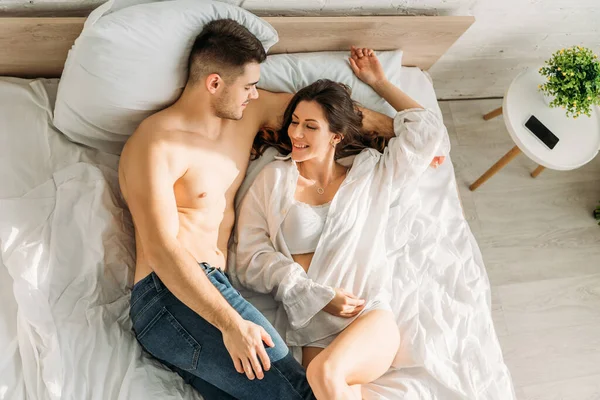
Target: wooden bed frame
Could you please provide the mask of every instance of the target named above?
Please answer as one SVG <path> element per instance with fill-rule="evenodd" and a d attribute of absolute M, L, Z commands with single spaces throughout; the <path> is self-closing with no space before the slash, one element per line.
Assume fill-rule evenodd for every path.
<path fill-rule="evenodd" d="M 269 54 L 319 51 L 346 50 L 352 45 L 380 50 L 403 49 L 403 65 L 419 67 L 424 70 L 429 69 L 470 26 L 474 21 L 474 17 L 448 16 L 439 17 L 399 16 L 360 16 L 356 17 L 264 17 L 279 33 L 280 40 L 271 50 Z M 81 32 L 85 18 L 81 17 L 33 18 L 24 18 L 0 17 L 0 76 L 11 76 L 28 78 L 39 77 L 60 77 L 69 48 Z"/>

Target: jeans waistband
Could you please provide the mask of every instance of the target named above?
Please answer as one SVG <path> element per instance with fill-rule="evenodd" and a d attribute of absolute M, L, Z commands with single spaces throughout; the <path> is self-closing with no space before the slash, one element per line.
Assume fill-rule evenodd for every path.
<path fill-rule="evenodd" d="M 150 274 L 138 282 L 133 286 L 132 291 L 145 286 L 151 285 L 155 288 L 158 293 L 167 288 L 154 271 L 150 273 Z M 207 274 L 216 268 L 211 266 L 205 262 L 200 262 L 199 265 Z"/>

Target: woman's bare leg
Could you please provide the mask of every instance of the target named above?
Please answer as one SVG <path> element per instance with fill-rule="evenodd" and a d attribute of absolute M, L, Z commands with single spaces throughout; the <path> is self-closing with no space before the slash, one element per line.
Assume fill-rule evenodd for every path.
<path fill-rule="evenodd" d="M 308 369 L 311 361 L 324 350 L 324 348 L 314 347 L 304 347 L 303 352 L 302 363 L 305 369 Z M 352 390 L 356 393 L 356 398 L 361 398 L 361 385 L 351 385 Z"/>
<path fill-rule="evenodd" d="M 397 325 L 394 316 L 390 311 L 382 310 L 373 310 L 360 317 L 349 326 L 325 349 L 312 359 L 307 370 L 307 378 L 317 399 L 334 400 L 361 399 L 353 385 L 359 385 L 371 382 L 383 375 L 389 368 L 398 350 L 400 339 Z"/>

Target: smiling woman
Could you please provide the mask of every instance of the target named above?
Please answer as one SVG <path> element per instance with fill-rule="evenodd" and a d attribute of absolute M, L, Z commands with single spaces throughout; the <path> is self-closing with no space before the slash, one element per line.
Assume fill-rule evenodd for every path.
<path fill-rule="evenodd" d="M 390 206 L 400 198 L 400 193 L 410 192 L 436 154 L 441 153 L 446 132 L 441 120 L 433 111 L 424 109 L 415 101 L 388 81 L 379 60 L 372 49 L 352 48 L 350 64 L 357 77 L 370 86 L 397 110 L 394 138 L 387 140 L 381 136 L 361 134 L 363 116 L 351 96 L 347 86 L 325 79 L 319 80 L 297 92 L 285 110 L 282 127 L 277 133 L 265 131 L 254 143 L 255 154 L 259 154 L 271 143 L 288 157 L 269 164 L 256 179 L 242 203 L 238 222 L 237 275 L 243 285 L 255 291 L 274 294 L 274 299 L 282 303 L 291 324 L 286 338 L 289 345 L 303 347 L 303 360 L 309 382 L 317 398 L 360 399 L 360 385 L 372 382 L 388 370 L 399 348 L 399 331 L 392 312 L 389 264 L 386 255 L 384 232 Z M 356 155 L 350 168 L 340 163 L 339 158 Z"/>
<path fill-rule="evenodd" d="M 363 114 L 356 103 L 350 98 L 350 88 L 345 85 L 329 80 L 319 80 L 314 83 L 302 89 L 296 93 L 284 114 L 281 130 L 264 129 L 255 138 L 252 151 L 253 158 L 258 158 L 269 147 L 274 147 L 283 155 L 291 153 L 295 161 L 301 161 L 317 151 L 330 149 L 336 159 L 360 153 L 364 148 L 372 148 L 382 152 L 389 139 L 386 135 L 374 133 L 367 134 L 363 132 Z"/>

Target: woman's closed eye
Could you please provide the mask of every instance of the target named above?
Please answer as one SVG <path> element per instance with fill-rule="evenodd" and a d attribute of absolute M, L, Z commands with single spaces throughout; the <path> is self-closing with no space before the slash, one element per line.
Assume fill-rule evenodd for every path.
<path fill-rule="evenodd" d="M 314 126 L 308 125 L 306 125 L 306 129 L 307 128 L 311 130 L 317 130 L 318 128 Z M 289 123 L 292 125 L 299 125 L 299 122 L 297 121 L 293 121 L 293 120 Z"/>

